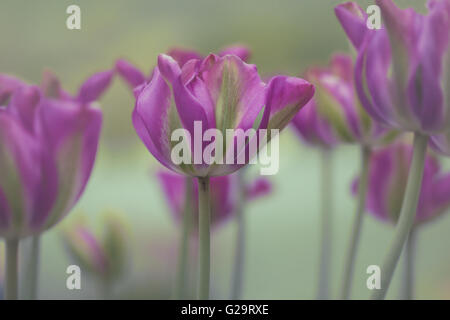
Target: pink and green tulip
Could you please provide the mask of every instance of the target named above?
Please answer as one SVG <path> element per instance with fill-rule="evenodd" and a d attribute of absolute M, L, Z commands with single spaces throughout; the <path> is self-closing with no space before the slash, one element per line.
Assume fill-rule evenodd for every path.
<path fill-rule="evenodd" d="M 381 30 L 371 30 L 366 27 L 367 14 L 357 4 L 349 2 L 336 7 L 336 14 L 350 40 L 358 51 L 354 73 L 357 93 L 366 111 L 376 120 L 386 126 L 403 131 L 419 132 L 431 136 L 431 141 L 437 140 L 438 149 L 445 150 L 450 148 L 438 135 L 447 134 L 450 126 L 450 99 L 448 91 L 450 75 L 448 66 L 450 54 L 450 0 L 428 0 L 428 14 L 424 16 L 411 9 L 400 10 L 392 0 L 377 0 L 376 2 L 380 8 L 385 25 Z"/>
<path fill-rule="evenodd" d="M 364 108 L 376 121 L 387 127 L 414 133 L 414 154 L 404 195 L 404 199 L 393 240 L 384 261 L 381 289 L 374 292 L 372 298 L 383 299 L 386 294 L 402 250 L 415 221 L 426 160 L 426 152 L 428 141 L 436 150 L 449 154 L 450 108 L 448 92 L 450 73 L 448 66 L 450 54 L 450 0 L 428 0 L 428 15 L 422 15 L 411 9 L 399 9 L 392 0 L 377 0 L 385 26 L 379 30 L 373 30 L 366 27 L 367 14 L 356 3 L 348 2 L 337 6 L 335 12 L 350 40 L 357 50 L 354 77 L 357 92 Z"/>
<path fill-rule="evenodd" d="M 248 156 L 244 164 L 229 164 L 229 163 L 209 165 L 202 158 L 200 164 L 175 164 L 171 158 L 172 143 L 169 136 L 175 129 L 184 128 L 194 137 L 194 122 L 201 122 L 203 132 L 211 128 L 224 129 L 241 129 L 245 131 L 254 127 L 261 129 L 283 129 L 301 107 L 309 101 L 314 92 L 314 87 L 306 81 L 298 78 L 279 76 L 272 78 L 269 84 L 263 83 L 259 77 L 255 66 L 244 63 L 239 57 L 232 55 L 221 57 L 212 54 L 202 60 L 191 60 L 181 68 L 175 60 L 167 55 L 160 55 L 151 81 L 137 93 L 136 104 L 133 114 L 133 123 L 139 136 L 152 154 L 166 167 L 176 172 L 196 177 L 206 177 L 230 174 L 242 167 L 250 161 Z M 249 151 L 244 146 L 234 154 Z M 263 111 L 262 120 L 258 121 L 258 115 Z"/>
<path fill-rule="evenodd" d="M 58 223 L 73 207 L 81 196 L 90 177 L 97 151 L 102 118 L 102 112 L 94 102 L 108 88 L 113 72 L 108 71 L 94 74 L 81 87 L 75 96 L 70 95 L 62 89 L 57 79 L 49 73 L 45 73 L 41 87 L 29 85 L 8 75 L 0 75 L 0 198 L 0 237 L 5 238 L 7 246 L 7 281 L 5 290 L 7 299 L 17 299 L 17 252 L 19 239 L 29 236 L 38 236 L 43 232 Z"/>

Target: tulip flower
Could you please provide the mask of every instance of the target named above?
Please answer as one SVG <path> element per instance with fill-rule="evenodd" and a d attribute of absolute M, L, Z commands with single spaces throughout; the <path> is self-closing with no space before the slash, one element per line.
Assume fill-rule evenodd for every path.
<path fill-rule="evenodd" d="M 64 231 L 62 237 L 67 251 L 72 259 L 82 270 L 87 272 L 99 280 L 103 290 L 105 297 L 110 297 L 113 285 L 124 273 L 126 258 L 126 233 L 123 227 L 123 222 L 116 215 L 108 215 L 102 225 L 104 228 L 102 236 L 95 235 L 92 231 L 83 224 L 76 225 Z"/>
<path fill-rule="evenodd" d="M 305 78 L 316 86 L 316 94 L 314 99 L 316 111 L 321 118 L 320 131 L 320 140 L 324 139 L 324 143 L 331 144 L 337 139 L 342 142 L 355 143 L 368 147 L 382 143 L 389 139 L 392 133 L 370 118 L 361 105 L 355 90 L 355 83 L 353 79 L 354 68 L 351 56 L 346 54 L 334 54 L 331 58 L 330 65 L 325 68 L 315 67 L 308 70 Z M 301 118 L 304 112 L 297 114 L 297 118 Z"/>
<path fill-rule="evenodd" d="M 236 55 L 226 55 L 222 57 L 212 54 L 202 60 L 191 60 L 181 67 L 171 56 L 162 54 L 158 58 L 158 66 L 154 69 L 151 81 L 141 88 L 135 90 L 136 104 L 132 118 L 137 133 L 148 149 L 158 161 L 170 170 L 199 179 L 199 204 L 200 272 L 199 299 L 209 298 L 209 177 L 230 174 L 248 164 L 257 151 L 270 139 L 277 136 L 277 132 L 285 127 L 296 113 L 309 101 L 314 92 L 314 86 L 302 79 L 292 77 L 276 76 L 267 84 L 262 82 L 254 65 L 246 64 Z M 214 132 L 209 144 L 205 139 L 204 132 L 210 133 Z M 172 142 L 174 133 L 178 139 L 178 143 Z M 234 134 L 223 139 L 230 130 Z M 240 133 L 251 132 L 245 137 Z"/>
<path fill-rule="evenodd" d="M 346 3 L 336 7 L 336 14 L 350 40 L 357 50 L 354 76 L 357 92 L 364 108 L 373 118 L 383 125 L 403 131 L 415 133 L 414 155 L 399 220 L 392 244 L 384 262 L 381 289 L 374 292 L 373 298 L 380 299 L 385 297 L 404 244 L 414 223 L 425 162 L 425 155 L 428 142 L 439 151 L 449 151 L 448 138 L 450 127 L 450 108 L 447 89 L 449 76 L 447 65 L 450 49 L 450 0 L 428 0 L 428 14 L 424 16 L 411 9 L 400 10 L 392 0 L 377 0 L 385 25 L 381 30 L 371 30 L 366 27 L 367 14 L 355 3 Z"/>
<path fill-rule="evenodd" d="M 191 225 L 198 225 L 199 215 L 198 190 L 198 184 L 196 180 L 166 171 L 161 171 L 157 173 L 158 179 L 174 218 L 177 223 L 183 222 L 183 231 L 180 239 L 178 268 L 175 292 L 175 299 L 183 298 L 186 278 L 187 257 L 189 234 L 191 229 Z M 217 228 L 232 217 L 239 210 L 241 205 L 237 191 L 240 190 L 240 181 L 237 174 L 218 177 L 211 178 L 210 185 L 211 207 L 213 215 L 211 217 L 211 227 Z M 270 182 L 264 178 L 258 178 L 245 185 L 243 189 L 245 199 L 251 201 L 271 193 L 272 189 Z"/>
<path fill-rule="evenodd" d="M 28 85 L 10 76 L 0 75 L 0 95 L 3 104 L 0 109 L 0 236 L 6 239 L 7 262 L 5 294 L 7 299 L 17 297 L 17 247 L 20 239 L 29 236 L 37 236 L 57 223 L 68 213 L 82 195 L 92 170 L 97 150 L 102 118 L 101 112 L 94 102 L 108 86 L 111 80 L 112 72 L 108 71 L 93 75 L 82 85 L 76 96 L 71 96 L 62 89 L 57 79 L 49 73 L 45 74 L 41 87 Z"/>
<path fill-rule="evenodd" d="M 411 163 L 412 151 L 412 146 L 405 144 L 398 143 L 394 145 L 377 151 L 372 154 L 369 167 L 369 181 L 367 209 L 369 213 L 373 215 L 378 220 L 395 225 L 398 221 L 401 204 L 407 184 L 408 172 Z M 413 244 L 414 235 L 417 231 L 418 227 L 438 217 L 447 211 L 450 207 L 450 173 L 442 174 L 437 159 L 431 155 L 427 155 L 425 159 L 423 179 L 420 192 L 417 211 L 414 222 L 414 228 L 415 232 L 410 233 L 405 252 L 406 264 L 406 268 L 405 272 L 406 278 L 404 297 L 411 298 L 412 294 L 412 269 Z M 354 194 L 359 180 L 355 180 L 352 189 Z"/>

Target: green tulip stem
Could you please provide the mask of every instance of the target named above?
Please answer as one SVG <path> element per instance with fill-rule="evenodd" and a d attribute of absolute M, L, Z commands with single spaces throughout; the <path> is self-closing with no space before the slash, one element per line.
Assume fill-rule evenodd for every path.
<path fill-rule="evenodd" d="M 404 246 L 407 240 L 414 223 L 422 182 L 428 140 L 428 136 L 423 135 L 419 133 L 415 133 L 413 147 L 413 155 L 408 178 L 403 201 L 402 208 L 400 212 L 399 219 L 396 226 L 395 233 L 381 269 L 381 288 L 374 291 L 371 297 L 373 299 L 384 299 L 389 288 L 395 269 Z"/>
<path fill-rule="evenodd" d="M 210 177 L 198 177 L 199 191 L 198 197 L 199 203 L 199 260 L 198 295 L 198 300 L 209 300 L 210 274 L 210 217 L 211 213 L 210 202 Z"/>
<path fill-rule="evenodd" d="M 340 294 L 339 299 L 349 299 L 352 284 L 354 269 L 356 255 L 360 238 L 367 194 L 369 171 L 369 164 L 371 149 L 366 146 L 362 146 L 361 151 L 361 171 L 359 179 L 358 192 L 358 201 L 350 235 L 350 239 L 345 258 L 344 273 L 342 279 Z"/>
<path fill-rule="evenodd" d="M 404 264 L 404 271 L 403 273 L 401 299 L 408 300 L 414 299 L 414 288 L 415 262 L 416 240 L 416 235 L 417 231 L 414 227 L 410 232 L 405 248 L 403 266 Z"/>
<path fill-rule="evenodd" d="M 39 275 L 40 253 L 40 237 L 41 236 L 37 235 L 32 238 L 31 264 L 30 281 L 30 295 L 29 299 L 32 300 L 36 300 L 37 298 L 38 284 Z"/>
<path fill-rule="evenodd" d="M 320 248 L 318 288 L 317 297 L 322 300 L 329 298 L 329 285 L 331 261 L 332 245 L 332 183 L 332 161 L 331 152 L 328 148 L 321 151 L 321 182 L 319 195 L 321 195 L 320 224 Z"/>
<path fill-rule="evenodd" d="M 182 221 L 182 231 L 180 239 L 177 270 L 175 288 L 174 295 L 174 299 L 179 300 L 185 298 L 187 286 L 188 262 L 189 254 L 188 256 L 189 246 L 189 237 L 191 232 L 193 213 L 193 187 L 192 189 L 193 182 L 193 178 L 189 177 L 185 177 L 185 190 L 184 213 Z"/>
<path fill-rule="evenodd" d="M 6 261 L 5 282 L 4 295 L 6 300 L 18 300 L 18 255 L 19 239 L 6 239 Z"/>
<path fill-rule="evenodd" d="M 26 294 L 27 294 L 24 298 L 28 300 L 36 300 L 37 296 L 38 284 L 40 256 L 40 235 L 36 235 L 31 238 L 31 247 L 26 268 L 26 274 L 24 275 L 25 279 L 24 281 L 26 285 L 25 290 Z"/>
<path fill-rule="evenodd" d="M 244 265 L 245 251 L 245 219 L 243 209 L 244 211 L 245 199 L 245 193 L 244 174 L 245 170 L 241 169 L 237 174 L 238 180 L 238 192 L 237 197 L 238 197 L 236 209 L 235 214 L 236 223 L 237 227 L 236 234 L 235 255 L 233 271 L 231 293 L 231 300 L 237 300 L 241 298 L 242 294 Z"/>

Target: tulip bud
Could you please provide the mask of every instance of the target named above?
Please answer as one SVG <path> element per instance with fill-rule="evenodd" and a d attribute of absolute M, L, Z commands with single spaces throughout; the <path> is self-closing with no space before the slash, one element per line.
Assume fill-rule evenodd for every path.
<path fill-rule="evenodd" d="M 95 235 L 93 232 L 82 224 L 77 225 L 65 230 L 62 236 L 65 246 L 70 256 L 81 269 L 86 271 L 104 281 L 110 281 L 119 279 L 123 274 L 126 262 L 126 234 L 123 226 L 123 222 L 116 215 L 108 215 L 105 219 L 103 234 L 100 237 Z"/>

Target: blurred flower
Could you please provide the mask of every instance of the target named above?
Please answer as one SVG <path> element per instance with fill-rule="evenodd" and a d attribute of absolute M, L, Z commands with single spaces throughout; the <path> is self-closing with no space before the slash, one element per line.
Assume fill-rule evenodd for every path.
<path fill-rule="evenodd" d="M 333 54 L 329 67 L 325 68 L 312 68 L 307 71 L 305 78 L 316 86 L 316 94 L 314 98 L 314 104 L 311 104 L 309 113 L 298 112 L 296 121 L 299 122 L 298 126 L 302 125 L 306 134 L 308 126 L 314 128 L 314 135 L 320 144 L 330 145 L 335 143 L 336 139 L 344 142 L 357 143 L 370 146 L 389 139 L 390 135 L 388 131 L 372 120 L 362 107 L 355 92 L 355 85 L 353 79 L 353 65 L 351 56 L 343 54 Z M 312 122 L 306 123 L 311 118 Z M 305 118 L 302 122 L 303 115 Z"/>
<path fill-rule="evenodd" d="M 0 236 L 8 238 L 18 238 L 40 233 L 57 223 L 71 210 L 82 194 L 89 178 L 95 160 L 101 125 L 102 116 L 101 111 L 94 102 L 108 86 L 111 80 L 112 72 L 108 71 L 95 74 L 82 85 L 77 95 L 73 97 L 61 89 L 59 82 L 52 74 L 46 73 L 41 87 L 28 85 L 10 76 L 0 75 L 0 95 L 2 104 L 0 113 Z"/>
<path fill-rule="evenodd" d="M 449 90 L 450 68 L 448 68 L 450 53 L 450 0 L 428 0 L 429 13 L 425 16 L 418 14 L 412 9 L 403 10 L 396 7 L 392 0 L 376 0 L 381 10 L 386 28 L 379 30 L 371 30 L 366 27 L 367 14 L 355 3 L 349 2 L 335 7 L 336 14 L 349 38 L 358 51 L 355 69 L 355 77 L 357 93 L 365 109 L 374 119 L 387 126 L 405 131 L 419 132 L 426 135 L 431 135 L 432 144 L 439 150 L 450 154 L 449 140 L 438 135 L 445 134 L 448 138 L 450 127 L 450 104 Z"/>
<path fill-rule="evenodd" d="M 147 77 L 137 68 L 129 62 L 124 59 L 119 59 L 116 63 L 116 70 L 118 73 L 129 85 L 133 89 L 140 85 L 144 84 L 152 79 L 153 72 Z M 193 59 L 200 60 L 204 58 L 201 54 L 193 50 L 181 48 L 172 48 L 166 53 L 177 61 L 180 67 L 181 67 L 189 61 Z M 235 45 L 228 47 L 221 51 L 218 55 L 223 56 L 228 54 L 232 54 L 238 56 L 244 61 L 248 61 L 250 54 L 249 49 L 244 46 Z"/>
<path fill-rule="evenodd" d="M 114 215 L 107 215 L 102 226 L 104 232 L 101 237 L 97 236 L 83 224 L 78 224 L 64 231 L 62 235 L 64 243 L 69 254 L 76 264 L 78 264 L 82 270 L 90 273 L 105 281 L 116 280 L 122 276 L 126 265 L 126 234 L 123 221 Z"/>
<path fill-rule="evenodd" d="M 209 129 L 218 129 L 225 138 L 227 129 L 245 131 L 249 129 L 283 129 L 297 112 L 302 107 L 310 100 L 314 93 L 314 87 L 303 79 L 281 76 L 273 77 L 267 86 L 260 79 L 255 66 L 244 63 L 239 57 L 232 55 L 222 57 L 212 54 L 203 60 L 191 60 L 180 69 L 178 63 L 168 55 L 160 55 L 152 79 L 146 86 L 136 93 L 136 104 L 133 114 L 133 124 L 142 141 L 159 162 L 168 168 L 176 172 L 198 177 L 228 175 L 250 162 L 249 143 L 227 143 L 226 137 L 222 143 L 229 148 L 223 151 L 223 159 L 218 157 L 210 166 L 203 158 L 203 151 L 208 144 L 204 142 L 194 149 L 194 142 L 188 143 L 190 154 L 202 155 L 200 161 L 189 161 L 196 164 L 189 164 L 184 162 L 179 165 L 172 160 L 171 153 L 174 146 L 171 140 L 171 135 L 175 129 L 185 129 L 190 136 L 197 138 L 194 129 L 194 124 L 200 124 L 200 132 L 202 133 Z M 239 163 L 227 161 L 230 153 L 245 156 L 243 163 Z M 250 142 L 255 139 L 258 151 L 264 141 L 258 138 L 258 134 L 248 136 Z M 261 120 L 260 113 L 264 113 Z"/>
<path fill-rule="evenodd" d="M 211 198 L 211 225 L 215 228 L 232 216 L 235 210 L 238 201 L 236 192 L 239 182 L 236 175 L 226 175 L 228 176 L 216 177 L 211 178 L 210 186 Z M 180 223 L 184 214 L 185 202 L 185 191 L 186 185 L 184 176 L 166 171 L 158 171 L 157 176 L 158 180 L 166 198 L 167 202 L 176 221 Z M 245 196 L 247 200 L 254 200 L 269 194 L 272 192 L 272 186 L 269 180 L 264 178 L 257 178 L 245 186 Z M 194 226 L 198 226 L 198 184 L 195 178 L 192 186 L 194 189 Z"/>
<path fill-rule="evenodd" d="M 367 210 L 378 219 L 383 221 L 387 221 L 395 224 L 398 218 L 406 186 L 412 153 L 412 146 L 400 142 L 386 148 L 375 151 L 371 156 L 369 170 L 369 184 L 368 191 Z M 433 156 L 427 155 L 425 162 L 425 166 L 423 179 L 415 223 L 417 224 L 425 222 L 447 211 L 450 207 L 450 173 L 442 174 L 437 159 Z M 353 193 L 356 195 L 358 180 L 354 181 L 352 188 Z"/>

